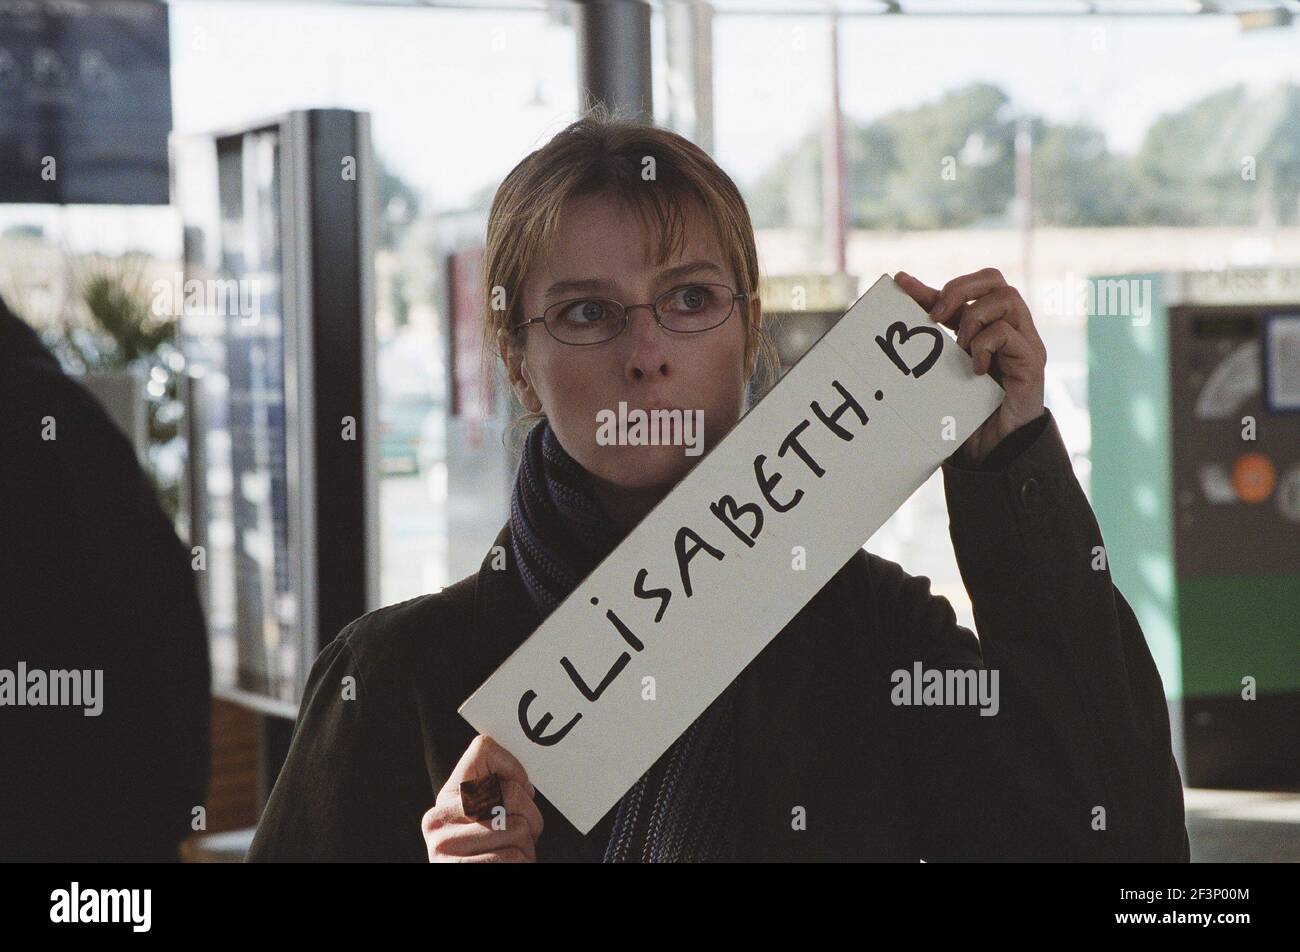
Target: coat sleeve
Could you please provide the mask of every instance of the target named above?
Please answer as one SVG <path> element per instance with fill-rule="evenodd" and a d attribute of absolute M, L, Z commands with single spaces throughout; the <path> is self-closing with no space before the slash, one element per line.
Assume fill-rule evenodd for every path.
<path fill-rule="evenodd" d="M 959 468 L 951 458 L 943 467 L 952 539 L 962 577 L 971 598 L 979 637 L 957 623 L 949 602 L 930 593 L 928 578 L 909 576 L 892 563 L 877 559 L 903 668 L 920 661 L 925 669 L 985 669 L 988 685 L 996 685 L 996 714 L 982 714 L 976 704 L 900 707 L 907 739 L 907 766 L 917 841 L 925 860 L 1188 861 L 1189 853 L 1180 774 L 1172 753 L 1168 712 L 1161 680 L 1134 613 L 1111 580 L 1099 527 L 1074 473 L 1054 419 L 1046 415 L 1010 435 L 1011 457 L 999 446 L 983 468 Z"/>
<path fill-rule="evenodd" d="M 317 657 L 311 670 L 285 762 L 276 781 L 257 828 L 246 862 L 356 862 L 427 861 L 418 826 L 405 823 L 393 801 L 383 730 L 393 721 L 384 704 L 391 691 L 369 691 L 351 641 L 365 617 L 348 625 Z M 410 826 L 409 836 L 398 832 Z"/>

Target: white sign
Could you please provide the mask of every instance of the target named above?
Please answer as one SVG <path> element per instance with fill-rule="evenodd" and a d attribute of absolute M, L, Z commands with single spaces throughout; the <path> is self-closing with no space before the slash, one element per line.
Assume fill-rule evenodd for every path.
<path fill-rule="evenodd" d="M 490 736 L 520 759 L 535 787 L 582 833 L 586 834 L 888 518 L 1000 405 L 1004 392 L 988 375 L 975 375 L 970 357 L 887 275 L 883 275 L 627 536 L 458 710 L 477 731 Z"/>

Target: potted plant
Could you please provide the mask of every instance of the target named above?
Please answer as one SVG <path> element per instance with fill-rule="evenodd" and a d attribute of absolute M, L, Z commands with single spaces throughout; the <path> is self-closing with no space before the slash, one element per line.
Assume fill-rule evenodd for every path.
<path fill-rule="evenodd" d="M 65 368 L 81 375 L 82 380 L 133 442 L 155 484 L 162 506 L 174 520 L 177 513 L 182 466 L 179 435 L 183 406 L 178 390 L 185 361 L 177 343 L 177 322 L 173 315 L 155 313 L 147 277 L 149 259 L 136 253 L 114 258 L 86 256 L 69 260 L 72 306 L 66 309 L 60 335 L 52 344 Z"/>

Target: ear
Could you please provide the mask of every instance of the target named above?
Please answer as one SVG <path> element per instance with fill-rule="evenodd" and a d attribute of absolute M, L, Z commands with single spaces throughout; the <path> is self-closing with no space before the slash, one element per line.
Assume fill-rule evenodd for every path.
<path fill-rule="evenodd" d="M 524 342 L 505 328 L 499 328 L 497 334 L 497 344 L 505 365 L 510 384 L 521 404 L 528 412 L 536 413 L 542 410 L 541 402 L 531 381 L 531 376 L 524 360 Z"/>

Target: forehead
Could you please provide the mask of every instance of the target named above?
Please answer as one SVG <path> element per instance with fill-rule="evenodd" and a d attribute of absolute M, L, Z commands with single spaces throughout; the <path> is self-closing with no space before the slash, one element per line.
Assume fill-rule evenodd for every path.
<path fill-rule="evenodd" d="M 672 243 L 664 249 L 658 219 L 652 214 L 642 214 L 632 205 L 612 196 L 585 196 L 565 206 L 551 247 L 540 257 L 536 270 L 538 288 L 543 291 L 552 281 L 604 277 L 628 280 L 656 274 L 664 268 L 685 262 L 703 260 L 713 262 L 729 274 L 728 263 L 720 244 L 716 228 L 697 202 L 681 203 L 682 231 L 680 244 Z M 665 250 L 668 258 L 659 260 Z"/>

